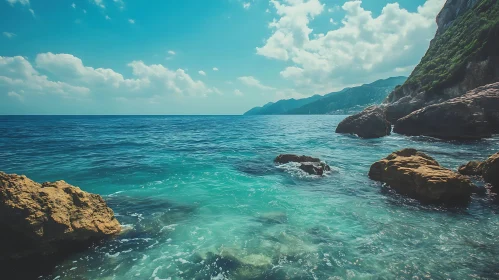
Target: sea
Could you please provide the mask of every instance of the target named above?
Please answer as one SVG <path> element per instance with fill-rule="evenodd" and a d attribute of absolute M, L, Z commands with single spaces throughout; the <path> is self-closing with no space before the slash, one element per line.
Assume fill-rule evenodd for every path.
<path fill-rule="evenodd" d="M 0 116 L 0 170 L 7 173 L 23 174 L 38 182 L 64 180 L 88 192 L 100 194 L 114 211 L 123 228 L 122 234 L 70 255 L 47 268 L 27 263 L 23 269 L 15 270 L 13 280 L 30 276 L 39 279 L 356 279 L 499 279 L 499 199 L 488 190 L 473 196 L 469 205 L 457 208 L 423 204 L 393 192 L 389 187 L 368 179 L 370 165 L 395 151 L 405 148 L 415 148 L 433 157 L 443 166 L 454 170 L 471 160 L 482 160 L 499 150 L 499 137 L 475 141 L 447 141 L 426 137 L 409 137 L 395 134 L 377 139 L 360 139 L 355 136 L 334 133 L 336 126 L 345 116 L 317 115 L 313 116 Z M 286 153 L 318 157 L 331 166 L 332 171 L 322 176 L 307 175 L 294 165 L 273 165 L 274 157 Z M 474 179 L 478 186 L 485 188 L 482 181 Z"/>

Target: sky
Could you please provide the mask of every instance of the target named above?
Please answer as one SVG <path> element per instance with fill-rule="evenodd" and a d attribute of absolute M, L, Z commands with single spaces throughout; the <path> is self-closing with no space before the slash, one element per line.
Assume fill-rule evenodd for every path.
<path fill-rule="evenodd" d="M 393 76 L 408 76 L 425 53 L 436 30 L 435 18 L 446 0 L 156 0 L 0 0 L 0 114 L 241 114 L 255 106 L 282 99 L 307 97 L 316 94 L 323 94 Z"/>

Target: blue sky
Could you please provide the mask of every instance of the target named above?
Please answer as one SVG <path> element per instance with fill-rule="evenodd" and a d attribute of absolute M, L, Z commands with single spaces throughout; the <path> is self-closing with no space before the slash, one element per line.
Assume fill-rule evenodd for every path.
<path fill-rule="evenodd" d="M 372 82 L 377 79 L 409 74 L 424 54 L 436 30 L 435 18 L 445 0 L 357 0 L 353 1 L 337 0 L 256 0 L 252 1 L 224 0 L 209 1 L 197 0 L 168 1 L 164 0 L 0 0 L 0 114 L 240 114 L 252 107 L 285 98 L 297 98 L 326 93 L 349 86 Z"/>

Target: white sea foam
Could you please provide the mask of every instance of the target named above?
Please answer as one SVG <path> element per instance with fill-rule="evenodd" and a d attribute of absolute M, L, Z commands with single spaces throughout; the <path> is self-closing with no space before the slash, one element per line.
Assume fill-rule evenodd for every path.
<path fill-rule="evenodd" d="M 275 167 L 286 172 L 292 175 L 292 176 L 300 178 L 315 179 L 321 178 L 322 176 L 318 175 L 311 175 L 299 168 L 302 164 L 294 162 L 289 162 L 289 163 L 278 165 Z M 323 176 L 327 176 L 332 172 L 330 171 L 324 171 L 324 175 Z"/>
<path fill-rule="evenodd" d="M 165 230 L 174 231 L 176 227 L 179 224 L 170 224 L 172 225 L 165 226 L 161 228 L 160 232 L 163 232 Z"/>
<path fill-rule="evenodd" d="M 115 254 L 111 254 L 107 253 L 106 254 L 105 253 L 106 257 L 112 258 L 115 258 L 119 256 L 120 254 L 120 252 L 116 252 Z"/>

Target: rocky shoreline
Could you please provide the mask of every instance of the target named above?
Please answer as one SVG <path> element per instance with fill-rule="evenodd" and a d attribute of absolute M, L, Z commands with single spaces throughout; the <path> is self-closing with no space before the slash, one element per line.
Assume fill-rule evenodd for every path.
<path fill-rule="evenodd" d="M 461 0 L 447 0 L 436 20 L 439 28 L 426 53 L 404 84 L 394 89 L 379 107 L 368 107 L 363 111 L 344 120 L 337 126 L 336 132 L 355 134 L 362 138 L 377 138 L 389 135 L 393 124 L 393 133 L 411 136 L 428 136 L 441 139 L 462 140 L 489 138 L 499 133 L 499 55 L 499 2 L 492 0 L 471 1 Z"/>

